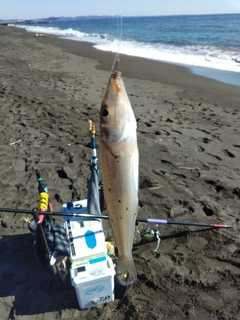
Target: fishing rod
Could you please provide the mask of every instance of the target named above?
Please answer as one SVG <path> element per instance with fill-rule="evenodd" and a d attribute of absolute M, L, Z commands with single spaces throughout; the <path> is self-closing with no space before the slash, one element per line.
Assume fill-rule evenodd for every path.
<path fill-rule="evenodd" d="M 96 137 L 95 139 L 96 133 L 96 127 L 97 126 L 93 125 L 92 120 L 88 120 L 88 125 L 89 131 L 91 138 L 91 156 L 90 163 L 93 169 L 97 170 L 98 176 L 99 174 L 99 172 L 97 164 L 98 164 L 98 161 L 96 147 Z"/>
<path fill-rule="evenodd" d="M 198 227 L 219 228 L 233 228 L 233 226 L 229 224 L 206 223 L 202 223 L 185 221 L 177 221 L 161 219 L 149 218 L 137 218 L 136 221 L 138 222 L 142 222 L 154 224 L 162 224 L 167 225 L 165 224 L 174 225 L 194 226 Z M 105 215 L 98 215 L 80 214 L 74 213 L 54 212 L 46 211 L 44 212 L 38 211 L 39 215 L 40 214 L 65 217 L 77 217 L 87 219 L 109 219 L 109 216 Z M 22 213 L 29 214 L 33 214 L 33 210 L 23 209 L 4 208 L 0 208 L 0 212 Z"/>
<path fill-rule="evenodd" d="M 93 124 L 92 120 L 88 120 L 88 126 L 89 132 L 91 139 L 91 155 L 90 164 L 91 170 L 95 170 L 96 174 L 97 174 L 98 182 L 99 202 L 101 211 L 103 210 L 104 206 L 104 199 L 103 186 L 100 175 L 100 171 L 98 167 L 97 147 L 96 138 L 96 126 L 94 125 Z"/>

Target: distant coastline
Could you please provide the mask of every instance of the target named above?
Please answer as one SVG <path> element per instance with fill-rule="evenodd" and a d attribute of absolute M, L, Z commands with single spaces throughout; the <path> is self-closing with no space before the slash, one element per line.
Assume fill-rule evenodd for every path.
<path fill-rule="evenodd" d="M 52 16 L 45 18 L 41 18 L 29 19 L 31 18 L 23 19 L 16 18 L 8 19 L 0 19 L 0 23 L 1 25 L 7 23 L 46 23 L 57 20 L 67 19 L 71 20 L 78 19 L 92 19 L 97 18 L 95 19 L 104 18 L 114 18 L 120 16 L 118 15 L 81 15 L 79 16 Z M 141 15 L 133 16 L 129 15 L 129 16 L 122 15 L 122 16 L 127 18 L 134 17 L 136 18 L 141 17 L 178 17 L 199 16 L 215 16 L 220 15 L 224 16 L 229 15 L 236 15 L 240 14 L 240 12 L 238 13 L 232 13 L 204 14 L 188 14 L 174 15 L 176 14 L 168 15 L 150 15 L 152 16 L 146 15 Z"/>

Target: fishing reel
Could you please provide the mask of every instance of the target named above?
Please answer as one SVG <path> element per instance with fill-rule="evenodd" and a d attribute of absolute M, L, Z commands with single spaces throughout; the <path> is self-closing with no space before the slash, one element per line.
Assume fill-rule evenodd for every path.
<path fill-rule="evenodd" d="M 139 235 L 138 240 L 141 244 L 142 241 L 143 243 L 157 241 L 157 245 L 155 250 L 154 251 L 155 255 L 159 255 L 160 254 L 158 251 L 161 241 L 159 228 L 157 224 L 155 228 L 149 228 L 146 224 L 142 224 L 137 226 L 137 230 L 138 234 Z M 141 226 L 141 230 L 139 230 L 140 228 Z"/>

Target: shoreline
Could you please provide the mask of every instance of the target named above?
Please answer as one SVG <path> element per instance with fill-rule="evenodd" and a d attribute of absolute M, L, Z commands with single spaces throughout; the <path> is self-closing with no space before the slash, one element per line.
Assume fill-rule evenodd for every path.
<path fill-rule="evenodd" d="M 224 83 L 192 73 L 188 67 L 142 58 L 125 55 L 120 55 L 119 69 L 122 73 L 123 77 L 156 82 L 181 88 L 186 94 L 188 98 L 198 98 L 201 94 L 201 90 L 204 91 L 204 95 L 213 100 L 231 105 L 235 107 L 239 106 L 239 87 Z M 98 62 L 97 69 L 100 70 L 110 72 L 115 57 L 115 53 L 99 50 L 93 47 L 93 44 L 86 42 L 74 41 L 59 37 L 36 37 L 39 43 L 51 45 L 60 48 L 66 52 L 94 60 Z M 35 33 L 28 32 L 24 29 L 20 29 L 13 27 L 6 27 L 12 29 L 12 30 L 31 38 L 36 38 Z M 143 64 L 144 68 L 138 66 L 142 66 Z"/>
<path fill-rule="evenodd" d="M 194 65 L 189 65 L 182 63 L 178 62 L 174 62 L 161 60 L 157 60 L 144 57 L 140 57 L 130 56 L 133 58 L 137 58 L 155 61 L 155 62 L 168 64 L 171 65 L 183 67 L 189 69 L 191 74 L 192 73 L 196 75 L 201 76 L 205 78 L 217 81 L 225 84 L 239 87 L 240 85 L 240 70 L 237 72 L 207 67 Z M 81 41 L 78 40 L 70 37 L 61 37 L 52 33 L 52 36 L 56 37 L 60 39 L 86 43 L 86 44 L 90 44 L 92 47 L 98 51 L 109 52 L 110 54 L 110 51 L 106 51 L 95 48 L 94 47 L 94 43 L 87 42 Z M 23 29 L 24 30 L 29 33 L 36 33 Z M 121 57 L 122 56 L 126 54 L 120 54 L 120 59 Z"/>
<path fill-rule="evenodd" d="M 223 83 L 234 86 L 239 87 L 240 87 L 240 72 L 233 72 L 225 70 L 216 69 L 203 67 L 195 66 L 190 66 L 190 71 L 195 74 L 201 76 Z"/>
<path fill-rule="evenodd" d="M 123 75 L 125 77 L 156 82 L 156 81 L 167 85 L 171 85 L 182 88 L 186 93 L 191 92 L 191 94 L 187 97 L 199 97 L 201 88 L 210 98 L 232 104 L 236 107 L 239 105 L 239 88 L 235 86 L 217 81 L 191 72 L 190 68 L 165 62 L 161 62 L 144 58 L 135 57 L 124 55 L 120 56 L 119 68 Z M 66 39 L 58 38 L 50 39 L 54 41 L 50 43 L 48 38 L 40 38 L 41 43 L 46 43 L 54 45 L 63 49 L 70 53 L 92 59 L 96 60 L 100 64 L 97 66 L 97 70 L 110 71 L 115 57 L 115 53 L 103 51 L 94 48 L 92 44 L 86 42 L 70 41 Z M 226 95 L 230 90 L 231 94 L 226 97 Z M 144 65 L 144 69 L 140 67 L 143 63 Z M 131 65 L 131 69 L 129 69 L 129 65 Z"/>

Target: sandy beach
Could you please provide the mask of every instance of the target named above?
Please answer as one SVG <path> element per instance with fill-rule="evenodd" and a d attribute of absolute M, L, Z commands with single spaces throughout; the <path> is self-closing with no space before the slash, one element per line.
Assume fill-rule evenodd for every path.
<path fill-rule="evenodd" d="M 232 224 L 234 228 L 221 230 L 181 226 L 160 226 L 161 237 L 160 255 L 155 257 L 156 242 L 133 246 L 133 255 L 139 277 L 117 309 L 117 301 L 86 310 L 80 310 L 73 288 L 60 289 L 54 285 L 53 278 L 37 264 L 33 252 L 33 238 L 27 227 L 27 214 L 0 213 L 0 318 L 11 320 L 98 319 L 133 320 L 240 320 L 240 224 L 240 127 L 240 99 L 239 88 L 192 74 L 184 67 L 122 55 L 118 67 L 121 72 L 138 124 L 138 144 L 140 156 L 139 217 L 147 217 L 183 221 Z M 91 154 L 87 120 L 91 119 L 96 124 L 98 133 L 100 107 L 115 54 L 96 50 L 90 44 L 53 37 L 40 37 L 17 28 L 0 26 L 0 108 L 1 112 L 0 141 L 0 191 L 1 207 L 24 209 L 32 209 L 37 206 L 38 196 L 35 170 L 39 169 L 48 187 L 51 200 L 55 211 L 60 210 L 63 203 L 87 198 L 87 182 L 90 174 L 89 161 Z M 112 236 L 108 223 L 104 221 L 107 235 Z"/>

